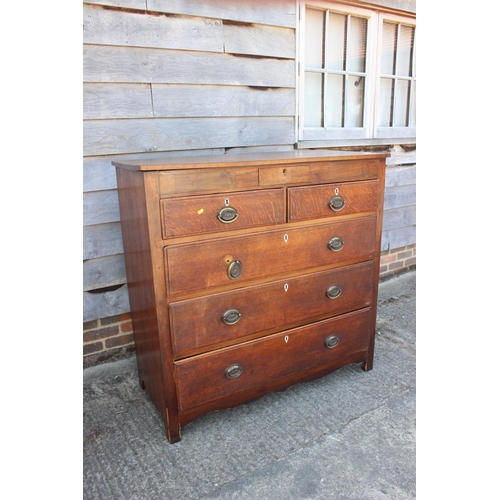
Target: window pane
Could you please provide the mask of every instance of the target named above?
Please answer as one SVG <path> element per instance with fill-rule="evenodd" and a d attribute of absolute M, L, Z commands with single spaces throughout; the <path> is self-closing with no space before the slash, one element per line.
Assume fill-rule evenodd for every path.
<path fill-rule="evenodd" d="M 350 22 L 348 53 L 348 63 L 347 70 L 351 72 L 365 72 L 366 41 L 367 29 L 367 23 L 366 19 L 355 17 L 351 17 Z"/>
<path fill-rule="evenodd" d="M 305 35 L 307 42 L 305 45 L 305 63 L 306 67 L 315 68 L 323 68 L 323 46 L 324 12 L 316 9 L 306 9 Z"/>
<path fill-rule="evenodd" d="M 323 85 L 322 82 L 323 78 L 321 73 L 315 73 L 305 72 L 305 90 L 304 113 L 305 113 L 304 120 L 304 126 L 309 127 L 318 127 L 322 126 L 322 89 Z"/>
<path fill-rule="evenodd" d="M 363 108 L 364 86 L 365 78 L 361 77 L 357 77 L 350 76 L 348 79 L 348 88 L 346 108 L 345 127 L 363 127 Z"/>
<path fill-rule="evenodd" d="M 400 33 L 400 38 L 398 42 L 397 61 L 397 76 L 411 76 L 411 64 L 413 44 L 413 36 L 414 28 L 406 26 L 401 26 Z"/>
<path fill-rule="evenodd" d="M 396 33 L 397 25 L 390 23 L 383 22 L 382 48 L 381 69 L 381 73 L 387 75 L 394 75 L 394 63 L 396 40 Z"/>
<path fill-rule="evenodd" d="M 412 84 L 411 96 L 410 107 L 410 115 L 409 126 L 412 127 L 416 127 L 416 81 L 413 81 Z"/>
<path fill-rule="evenodd" d="M 342 127 L 342 123 L 343 105 L 342 105 L 344 93 L 344 77 L 340 75 L 329 74 L 327 82 L 326 112 L 325 123 L 325 127 Z"/>
<path fill-rule="evenodd" d="M 405 80 L 398 80 L 396 86 L 395 102 L 394 125 L 396 127 L 403 127 L 407 126 L 407 120 L 409 93 L 408 94 L 409 86 L 409 81 Z"/>
<path fill-rule="evenodd" d="M 379 121 L 378 125 L 381 127 L 387 127 L 391 126 L 391 109 L 392 97 L 393 79 L 388 79 L 382 78 L 380 84 L 379 107 Z"/>
<path fill-rule="evenodd" d="M 347 16 L 339 14 L 331 13 L 329 15 L 327 54 L 327 66 L 328 70 L 343 71 L 344 69 L 346 30 L 346 22 Z"/>

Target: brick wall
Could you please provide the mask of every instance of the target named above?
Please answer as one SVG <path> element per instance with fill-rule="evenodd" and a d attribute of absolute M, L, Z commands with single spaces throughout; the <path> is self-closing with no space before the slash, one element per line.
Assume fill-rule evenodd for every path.
<path fill-rule="evenodd" d="M 84 367 L 94 365 L 112 358 L 118 358 L 129 353 L 134 351 L 134 342 L 131 318 L 130 313 L 126 313 L 121 315 L 103 318 L 87 322 L 83 324 L 83 353 Z"/>
<path fill-rule="evenodd" d="M 129 354 L 135 350 L 131 318 L 129 313 L 91 321 L 83 324 L 83 355 L 84 367 L 95 365 L 113 359 L 118 359 Z M 416 268 L 416 244 L 381 252 L 380 279 L 383 280 L 394 276 L 398 274 Z"/>
<path fill-rule="evenodd" d="M 380 273 L 380 279 L 383 280 L 405 271 L 416 268 L 416 244 L 408 246 L 381 252 Z"/>

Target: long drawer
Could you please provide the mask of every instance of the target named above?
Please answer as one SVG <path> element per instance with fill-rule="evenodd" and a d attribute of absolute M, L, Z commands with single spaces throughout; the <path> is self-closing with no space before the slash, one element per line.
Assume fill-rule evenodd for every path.
<path fill-rule="evenodd" d="M 166 267 L 166 278 L 170 294 L 202 290 L 235 282 L 242 282 L 310 268 L 340 264 L 358 259 L 368 260 L 376 254 L 376 216 L 370 216 L 357 219 L 308 226 L 266 231 L 248 235 L 214 239 L 194 243 L 173 245 L 165 247 Z"/>
<path fill-rule="evenodd" d="M 271 381 L 275 381 L 299 373 L 306 373 L 311 370 L 317 370 L 338 360 L 344 356 L 367 350 L 370 324 L 372 315 L 371 307 L 362 310 L 315 323 L 311 325 L 290 330 L 259 339 L 179 361 L 175 363 L 175 375 L 178 382 L 178 397 L 180 409 L 185 410 L 215 400 L 230 396 L 242 391 L 262 387 Z"/>
<path fill-rule="evenodd" d="M 257 226 L 285 223 L 285 202 L 283 189 L 267 189 L 269 190 L 251 191 L 247 192 L 171 198 L 160 200 L 161 209 L 162 231 L 164 239 L 173 237 L 231 230 Z"/>
<path fill-rule="evenodd" d="M 325 217 L 330 217 L 376 211 L 378 204 L 378 181 L 366 181 L 362 182 L 337 183 L 325 185 L 288 188 L 289 221 L 297 221 Z"/>
<path fill-rule="evenodd" d="M 179 356 L 184 352 L 237 339 L 254 334 L 308 321 L 314 318 L 362 308 L 370 304 L 372 295 L 374 262 L 368 262 L 310 274 L 285 280 L 279 280 L 270 283 L 193 299 L 179 301 L 170 304 L 171 329 L 174 355 Z"/>

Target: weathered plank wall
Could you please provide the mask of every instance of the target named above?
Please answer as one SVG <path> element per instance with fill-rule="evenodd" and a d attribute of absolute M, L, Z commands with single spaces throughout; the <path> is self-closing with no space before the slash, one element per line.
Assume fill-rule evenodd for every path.
<path fill-rule="evenodd" d="M 174 155 L 223 153 L 229 150 L 293 150 L 295 141 L 296 86 L 296 0 L 252 0 L 241 2 L 222 0 L 91 0 L 83 3 L 83 179 L 84 295 L 83 300 L 84 322 L 120 314 L 129 310 L 121 235 L 115 172 L 110 162 L 117 158 L 164 157 Z M 384 249 L 415 243 L 415 167 L 414 152 L 406 152 L 395 146 L 388 177 L 383 242 Z"/>
<path fill-rule="evenodd" d="M 84 210 L 83 214 L 84 254 L 84 321 L 115 315 L 129 310 L 121 235 L 115 173 L 110 161 L 116 158 L 137 158 L 189 154 L 223 153 L 229 148 L 263 148 L 291 150 L 295 140 L 295 0 L 231 2 L 216 0 L 197 2 L 186 0 L 98 0 L 83 3 L 83 144 Z"/>
<path fill-rule="evenodd" d="M 391 152 L 391 157 L 387 162 L 386 184 L 384 206 L 384 214 L 382 240 L 382 250 L 398 249 L 416 243 L 416 152 L 413 148 L 406 152 L 399 146 L 395 146 Z"/>

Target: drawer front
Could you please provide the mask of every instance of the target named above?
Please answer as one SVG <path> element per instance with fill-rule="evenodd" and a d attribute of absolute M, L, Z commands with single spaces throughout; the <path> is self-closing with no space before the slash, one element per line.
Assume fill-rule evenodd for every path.
<path fill-rule="evenodd" d="M 267 187 L 279 185 L 302 184 L 321 184 L 333 182 L 343 182 L 357 180 L 377 179 L 381 160 L 371 159 L 364 159 L 362 160 L 350 160 L 333 162 L 327 161 L 318 161 L 302 164 L 292 164 L 279 166 L 259 168 L 258 178 L 259 180 L 259 185 Z"/>
<path fill-rule="evenodd" d="M 199 196 L 172 198 L 160 200 L 163 238 L 182 236 L 246 228 L 255 226 L 276 224 L 285 222 L 285 213 L 284 192 L 282 188 L 267 190 Z"/>
<path fill-rule="evenodd" d="M 194 243 L 174 245 L 165 248 L 167 265 L 166 269 L 169 292 L 173 294 L 198 290 L 277 275 L 283 273 L 363 259 L 367 260 L 375 255 L 376 227 L 376 216 L 303 227 L 267 231 L 248 235 L 223 238 Z"/>
<path fill-rule="evenodd" d="M 354 265 L 260 285 L 200 298 L 180 301 L 170 304 L 170 315 L 172 323 L 174 353 L 176 356 L 186 351 L 232 340 L 258 333 L 280 328 L 327 314 L 333 315 L 350 310 L 360 309 L 369 305 L 372 298 L 374 265 L 373 261 Z"/>
<path fill-rule="evenodd" d="M 307 326 L 290 330 L 259 339 L 198 356 L 175 362 L 175 373 L 178 385 L 178 396 L 180 408 L 184 410 L 243 391 L 266 386 L 269 382 L 326 366 L 346 356 L 367 350 L 370 331 L 373 327 L 371 307 Z M 327 339 L 333 347 L 326 347 Z"/>
<path fill-rule="evenodd" d="M 376 212 L 378 204 L 378 181 L 365 181 L 367 182 L 342 183 L 308 187 L 303 187 L 291 188 L 288 190 L 289 210 L 289 221 L 297 221 L 325 217 L 355 214 L 365 212 Z"/>

